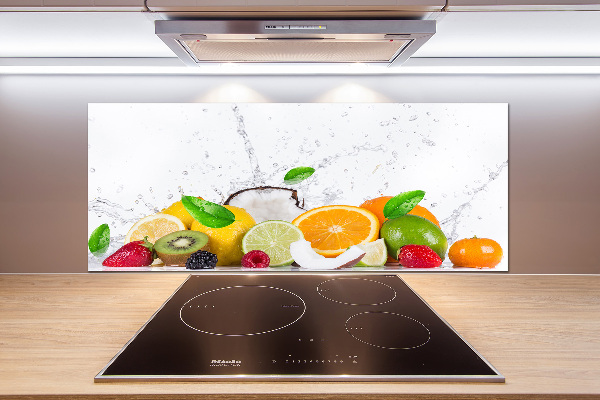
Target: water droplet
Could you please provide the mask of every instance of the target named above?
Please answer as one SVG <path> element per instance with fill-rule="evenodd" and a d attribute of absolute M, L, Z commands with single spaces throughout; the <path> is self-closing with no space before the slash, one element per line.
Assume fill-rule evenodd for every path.
<path fill-rule="evenodd" d="M 184 175 L 188 175 L 188 171 L 183 171 L 182 174 Z"/>
<path fill-rule="evenodd" d="M 437 145 L 436 144 L 436 143 L 431 140 L 426 138 L 422 138 L 422 142 L 428 146 L 432 147 Z"/>
<path fill-rule="evenodd" d="M 168 194 L 167 197 L 167 199 L 172 199 L 173 197 L 173 195 L 172 194 Z"/>
<path fill-rule="evenodd" d="M 90 172 L 93 173 L 95 172 L 95 168 L 90 168 Z"/>
<path fill-rule="evenodd" d="M 135 200 L 135 204 L 139 204 L 139 200 Z"/>
<path fill-rule="evenodd" d="M 431 208 L 433 208 L 437 206 L 437 203 L 431 203 Z"/>
<path fill-rule="evenodd" d="M 344 169 L 344 172 L 347 173 L 348 171 L 348 169 Z"/>
<path fill-rule="evenodd" d="M 153 193 L 153 188 L 151 187 L 149 187 L 149 192 L 152 193 Z"/>
<path fill-rule="evenodd" d="M 273 167 L 278 167 L 278 163 L 273 163 Z"/>
<path fill-rule="evenodd" d="M 410 147 L 410 143 L 406 143 L 406 147 Z"/>
<path fill-rule="evenodd" d="M 143 197 L 140 193 L 137 197 L 138 199 L 142 199 Z"/>
<path fill-rule="evenodd" d="M 409 121 L 413 121 L 417 119 L 418 119 L 418 115 L 412 115 L 409 119 Z"/>
<path fill-rule="evenodd" d="M 393 151 L 392 154 L 393 157 L 396 158 L 398 157 L 398 155 L 397 151 Z"/>

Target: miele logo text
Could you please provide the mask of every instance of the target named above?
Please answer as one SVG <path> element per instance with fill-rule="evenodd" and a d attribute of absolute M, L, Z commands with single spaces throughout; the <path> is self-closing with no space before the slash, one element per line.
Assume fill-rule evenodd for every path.
<path fill-rule="evenodd" d="M 242 361 L 233 359 L 231 360 L 215 360 L 213 359 L 210 364 L 211 367 L 217 367 L 230 366 L 228 367 L 237 366 L 241 366 L 241 362 Z"/>

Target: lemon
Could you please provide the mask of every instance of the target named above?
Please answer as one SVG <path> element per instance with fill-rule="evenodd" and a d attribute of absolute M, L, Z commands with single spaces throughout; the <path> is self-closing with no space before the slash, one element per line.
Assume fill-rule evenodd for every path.
<path fill-rule="evenodd" d="M 165 209 L 160 212 L 162 213 L 172 215 L 180 219 L 185 225 L 186 229 L 190 229 L 194 219 L 187 211 L 184 206 L 181 200 L 174 203 Z M 201 196 L 197 198 L 202 199 Z"/>
<path fill-rule="evenodd" d="M 178 217 L 166 214 L 159 213 L 147 216 L 138 221 L 128 232 L 125 239 L 125 243 L 142 240 L 147 236 L 147 240 L 152 243 L 153 243 L 160 238 L 170 233 L 186 229 L 184 224 Z"/>
<path fill-rule="evenodd" d="M 291 264 L 294 260 L 291 255 L 290 250 L 290 244 L 304 238 L 301 230 L 294 225 L 288 222 L 279 220 L 269 220 L 260 223 L 252 227 L 244 236 L 242 240 L 242 249 L 244 253 L 254 250 L 260 250 L 265 252 L 270 258 L 270 266 L 281 266 Z"/>
<path fill-rule="evenodd" d="M 357 245 L 357 247 L 366 252 L 365 256 L 355 265 L 357 266 L 382 266 L 386 263 L 388 255 L 387 248 L 384 239 L 378 239 L 372 242 Z"/>
<path fill-rule="evenodd" d="M 242 208 L 226 205 L 224 207 L 231 211 L 235 217 L 235 221 L 231 224 L 225 227 L 219 228 L 210 228 L 194 220 L 191 226 L 191 230 L 199 231 L 208 234 L 211 252 L 217 255 L 218 260 L 217 265 L 233 265 L 240 264 L 243 254 L 241 242 L 244 236 L 249 229 L 255 225 L 255 221 L 251 215 Z"/>

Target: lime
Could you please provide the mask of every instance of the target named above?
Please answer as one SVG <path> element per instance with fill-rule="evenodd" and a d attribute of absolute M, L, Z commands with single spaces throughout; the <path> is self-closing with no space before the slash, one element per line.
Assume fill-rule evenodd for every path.
<path fill-rule="evenodd" d="M 299 240 L 304 240 L 302 231 L 297 227 L 289 222 L 277 220 L 269 220 L 260 223 L 252 227 L 244 236 L 242 240 L 242 252 L 247 253 L 253 250 L 262 250 L 270 257 L 270 266 L 278 266 L 289 265 L 294 261 L 290 252 L 290 244 Z"/>
<path fill-rule="evenodd" d="M 366 252 L 365 256 L 355 265 L 357 266 L 382 266 L 386 263 L 388 254 L 384 239 L 378 239 L 372 242 L 357 245 L 360 249 Z"/>
<path fill-rule="evenodd" d="M 384 239 L 389 255 L 395 259 L 397 259 L 398 252 L 401 247 L 408 244 L 427 245 L 434 251 L 444 260 L 448 246 L 448 241 L 441 229 L 432 222 L 422 217 L 408 214 L 403 216 L 386 221 L 382 226 L 380 232 L 380 236 Z"/>

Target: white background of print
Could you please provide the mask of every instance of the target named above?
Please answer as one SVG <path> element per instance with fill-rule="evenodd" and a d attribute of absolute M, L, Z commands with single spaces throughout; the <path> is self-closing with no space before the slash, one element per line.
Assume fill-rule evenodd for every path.
<path fill-rule="evenodd" d="M 418 189 L 426 190 L 426 198 L 420 203 L 436 215 L 450 243 L 465 237 L 489 237 L 498 241 L 506 253 L 503 262 L 494 270 L 508 270 L 508 105 L 503 103 L 471 104 L 312 104 L 202 103 L 170 104 L 89 104 L 88 165 L 89 233 L 103 222 L 110 223 L 112 237 L 123 236 L 139 218 L 161 210 L 180 198 L 180 194 L 200 196 L 210 201 L 221 202 L 231 193 L 244 188 L 262 185 L 283 186 L 283 175 L 295 166 L 313 166 L 317 171 L 311 178 L 293 187 L 297 189 L 307 209 L 328 204 L 360 205 L 366 199 Z"/>

